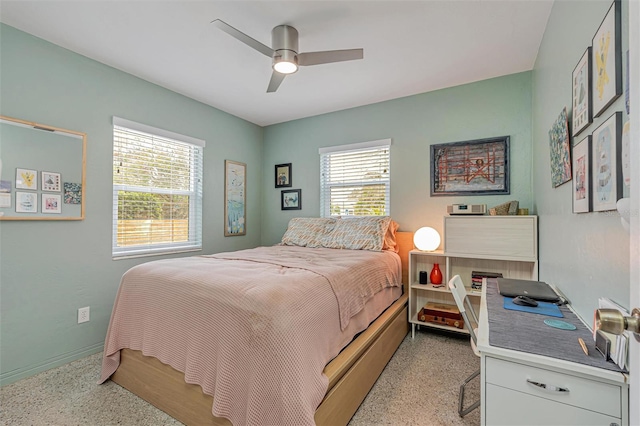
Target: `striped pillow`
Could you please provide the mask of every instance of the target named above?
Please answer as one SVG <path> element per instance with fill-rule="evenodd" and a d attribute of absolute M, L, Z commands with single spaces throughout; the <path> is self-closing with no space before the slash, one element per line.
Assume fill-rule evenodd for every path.
<path fill-rule="evenodd" d="M 288 227 L 282 239 L 282 244 L 292 246 L 310 247 L 312 248 L 323 247 L 327 237 L 333 229 L 337 220 L 333 218 L 307 218 L 299 217 L 290 219 Z"/>
<path fill-rule="evenodd" d="M 389 227 L 391 218 L 387 216 L 376 216 L 374 217 L 361 217 L 341 219 L 337 221 L 333 230 L 323 246 L 329 248 L 359 250 L 382 251 L 385 235 Z"/>

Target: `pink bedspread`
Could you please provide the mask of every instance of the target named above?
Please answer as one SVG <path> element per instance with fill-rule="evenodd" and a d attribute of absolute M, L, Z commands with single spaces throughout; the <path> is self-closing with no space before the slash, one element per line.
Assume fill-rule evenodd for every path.
<path fill-rule="evenodd" d="M 138 265 L 124 274 L 116 299 L 106 339 L 100 383 L 106 381 L 118 368 L 121 348 L 139 350 L 184 373 L 187 382 L 200 385 L 206 394 L 215 395 L 212 411 L 214 415 L 229 418 L 234 425 L 314 425 L 314 413 L 327 391 L 328 379 L 322 373 L 325 365 L 342 350 L 342 340 L 337 338 L 347 325 L 351 316 L 357 314 L 371 296 L 384 288 L 401 285 L 401 270 L 399 257 L 395 253 L 275 246 L 214 255 L 156 261 Z"/>

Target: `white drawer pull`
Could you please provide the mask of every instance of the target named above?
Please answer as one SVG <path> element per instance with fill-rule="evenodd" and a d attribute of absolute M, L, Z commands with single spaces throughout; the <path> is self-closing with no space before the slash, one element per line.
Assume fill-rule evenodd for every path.
<path fill-rule="evenodd" d="M 545 384 L 543 383 L 535 382 L 529 379 L 525 380 L 530 384 L 540 388 L 543 389 L 554 392 L 569 393 L 569 389 Z"/>

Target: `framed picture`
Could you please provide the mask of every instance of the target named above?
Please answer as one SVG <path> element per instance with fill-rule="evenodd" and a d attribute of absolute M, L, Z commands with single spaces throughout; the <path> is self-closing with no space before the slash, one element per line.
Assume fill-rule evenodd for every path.
<path fill-rule="evenodd" d="M 592 40 L 592 88 L 593 116 L 598 117 L 606 110 L 609 105 L 622 94 L 622 61 L 621 38 L 621 0 L 614 0 L 606 15 Z"/>
<path fill-rule="evenodd" d="M 11 195 L 12 187 L 12 182 L 5 180 L 0 180 L 0 208 L 10 208 L 12 199 Z M 0 216 L 4 215 L 0 212 Z"/>
<path fill-rule="evenodd" d="M 229 160 L 225 160 L 225 217 L 225 227 L 224 236 L 238 236 L 246 234 L 246 164 Z"/>
<path fill-rule="evenodd" d="M 26 192 L 16 191 L 16 204 L 16 213 L 37 213 L 38 209 L 38 194 L 34 192 Z"/>
<path fill-rule="evenodd" d="M 571 169 L 570 146 L 568 128 L 568 121 L 566 107 L 565 107 L 554 124 L 549 132 L 551 177 L 552 185 L 555 188 L 572 179 Z"/>
<path fill-rule="evenodd" d="M 37 175 L 37 171 L 28 169 L 16 168 L 16 182 L 15 180 L 16 189 L 20 189 L 37 190 L 38 188 Z"/>
<path fill-rule="evenodd" d="M 41 174 L 42 186 L 42 190 L 44 191 L 61 192 L 61 177 L 60 173 L 47 172 L 43 171 Z"/>
<path fill-rule="evenodd" d="M 294 189 L 292 190 L 281 190 L 281 210 L 301 210 L 301 189 Z"/>
<path fill-rule="evenodd" d="M 64 188 L 64 204 L 81 204 L 82 196 L 82 185 L 79 183 L 66 182 L 63 184 Z"/>
<path fill-rule="evenodd" d="M 592 121 L 591 84 L 591 52 L 592 48 L 588 47 L 573 71 L 572 78 L 572 134 L 574 137 L 587 127 Z"/>
<path fill-rule="evenodd" d="M 588 135 L 573 147 L 573 213 L 582 213 L 592 211 L 591 182 L 591 135 Z"/>
<path fill-rule="evenodd" d="M 459 142 L 431 145 L 430 167 L 431 179 L 430 196 L 469 195 L 509 194 L 509 150 L 510 136 L 505 136 L 490 138 Z"/>
<path fill-rule="evenodd" d="M 617 201 L 622 197 L 621 147 L 622 119 L 622 112 L 616 112 L 598 127 L 592 134 L 592 178 L 593 204 L 593 211 L 602 211 L 615 210 Z"/>
<path fill-rule="evenodd" d="M 54 194 L 42 193 L 42 213 L 61 214 L 62 198 L 60 194 Z"/>
<path fill-rule="evenodd" d="M 291 162 L 286 164 L 280 164 L 275 166 L 275 188 L 288 187 L 292 187 L 292 166 Z"/>

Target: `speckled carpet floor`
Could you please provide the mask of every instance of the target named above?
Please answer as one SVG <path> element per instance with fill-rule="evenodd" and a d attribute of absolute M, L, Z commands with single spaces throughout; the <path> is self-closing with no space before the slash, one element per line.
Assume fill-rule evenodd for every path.
<path fill-rule="evenodd" d="M 479 368 L 479 359 L 472 353 L 468 338 L 422 331 L 413 339 L 408 335 L 349 424 L 350 426 L 397 425 L 479 425 L 480 413 L 478 408 L 462 419 L 457 414 L 459 386 L 472 372 Z M 99 353 L 0 388 L 0 425 L 9 425 L 104 426 L 109 425 L 180 425 L 182 424 L 110 381 L 102 385 L 96 385 L 100 369 L 101 357 Z M 479 378 L 475 378 L 468 386 L 468 402 L 479 398 Z"/>

